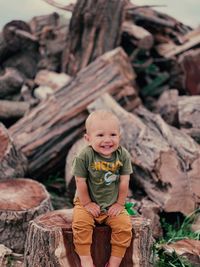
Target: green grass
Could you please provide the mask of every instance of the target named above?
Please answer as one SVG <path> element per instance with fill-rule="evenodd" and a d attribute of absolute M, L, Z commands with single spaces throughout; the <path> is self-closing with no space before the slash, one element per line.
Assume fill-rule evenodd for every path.
<path fill-rule="evenodd" d="M 200 240 L 200 232 L 194 232 L 191 230 L 191 226 L 194 221 L 196 217 L 200 213 L 200 209 L 199 209 L 194 212 L 185 218 L 181 224 L 179 220 L 175 226 L 174 226 L 168 223 L 164 220 L 162 220 L 162 224 L 164 232 L 164 237 L 156 242 L 153 247 L 153 266 L 156 267 L 193 267 L 185 258 L 178 255 L 177 255 L 175 251 L 171 254 L 166 253 L 162 248 L 161 245 L 165 243 L 166 244 L 187 238 L 191 239 Z"/>

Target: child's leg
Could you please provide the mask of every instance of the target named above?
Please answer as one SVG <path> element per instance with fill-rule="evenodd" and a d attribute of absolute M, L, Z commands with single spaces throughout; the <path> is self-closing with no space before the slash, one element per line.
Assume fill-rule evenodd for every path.
<path fill-rule="evenodd" d="M 93 261 L 91 255 L 90 249 L 92 242 L 92 237 L 94 225 L 94 221 L 93 216 L 79 203 L 81 202 L 76 201 L 75 204 L 73 215 L 72 227 L 73 233 L 73 241 L 75 246 L 75 250 L 79 256 L 81 261 L 81 266 L 84 267 L 93 267 Z"/>
<path fill-rule="evenodd" d="M 131 240 L 132 236 L 132 224 L 129 216 L 126 211 L 125 211 L 120 214 L 120 215 L 113 217 L 108 217 L 106 223 L 107 224 L 111 227 L 112 231 L 111 238 L 111 247 L 112 245 L 111 252 L 111 256 L 109 262 L 109 267 L 117 267 L 119 266 L 126 251 L 126 250 L 130 245 Z"/>

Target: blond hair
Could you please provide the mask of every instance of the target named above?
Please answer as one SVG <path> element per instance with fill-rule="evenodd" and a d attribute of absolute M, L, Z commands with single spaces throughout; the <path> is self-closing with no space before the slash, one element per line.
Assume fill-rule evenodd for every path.
<path fill-rule="evenodd" d="M 118 125 L 119 125 L 119 130 L 120 128 L 120 124 L 119 120 L 116 115 L 111 112 L 111 111 L 101 109 L 99 110 L 93 111 L 87 118 L 85 122 L 86 133 L 87 132 L 88 132 L 91 125 L 91 124 L 95 122 L 95 120 L 106 120 L 111 119 L 115 120 Z"/>

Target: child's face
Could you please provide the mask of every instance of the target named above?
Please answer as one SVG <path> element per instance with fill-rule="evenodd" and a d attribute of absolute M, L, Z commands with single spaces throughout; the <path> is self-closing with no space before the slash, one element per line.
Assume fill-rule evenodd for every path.
<path fill-rule="evenodd" d="M 100 119 L 99 119 L 90 125 L 90 126 L 86 135 L 85 133 L 85 138 L 96 152 L 106 158 L 110 158 L 111 157 L 113 152 L 119 147 L 120 138 L 120 134 L 119 125 L 117 121 L 111 118 L 104 119 L 104 120 Z"/>

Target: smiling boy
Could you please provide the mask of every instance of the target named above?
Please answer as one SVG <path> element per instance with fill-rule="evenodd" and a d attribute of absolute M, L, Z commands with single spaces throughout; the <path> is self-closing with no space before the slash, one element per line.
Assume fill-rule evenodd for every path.
<path fill-rule="evenodd" d="M 132 170 L 130 156 L 126 149 L 120 146 L 120 124 L 118 119 L 115 115 L 108 111 L 103 110 L 99 110 L 90 114 L 87 119 L 85 124 L 86 128 L 85 140 L 88 142 L 88 146 L 82 150 L 80 154 L 74 159 L 73 166 L 73 174 L 75 175 L 77 191 L 74 201 L 75 206 L 74 210 L 72 227 L 75 249 L 80 258 L 82 267 L 92 267 L 94 266 L 90 251 L 92 240 L 93 229 L 96 223 L 104 223 L 110 226 L 112 230 L 111 237 L 111 255 L 109 261 L 106 266 L 113 267 L 118 267 L 120 264 L 128 246 L 129 247 L 132 235 L 132 225 L 129 216 L 124 207 L 125 201 L 128 191 L 129 181 Z"/>

